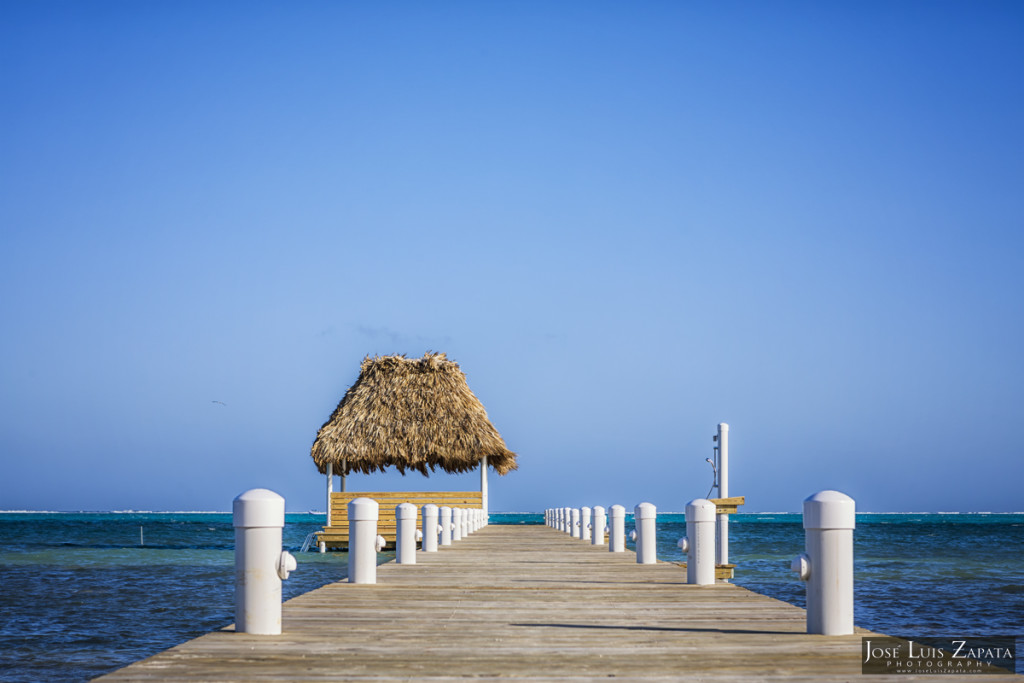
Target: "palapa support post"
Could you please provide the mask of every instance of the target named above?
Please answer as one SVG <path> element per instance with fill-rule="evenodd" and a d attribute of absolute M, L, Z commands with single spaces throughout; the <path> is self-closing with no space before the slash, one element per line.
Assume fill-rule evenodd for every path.
<path fill-rule="evenodd" d="M 334 479 L 333 474 L 333 464 L 329 462 L 326 466 L 326 526 L 332 526 L 331 504 L 331 500 L 333 492 Z"/>

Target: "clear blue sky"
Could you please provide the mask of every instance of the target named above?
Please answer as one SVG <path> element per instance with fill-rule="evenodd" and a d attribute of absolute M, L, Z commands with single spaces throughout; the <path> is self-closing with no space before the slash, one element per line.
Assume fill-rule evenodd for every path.
<path fill-rule="evenodd" d="M 0 509 L 228 509 L 235 494 L 259 485 L 282 493 L 290 510 L 322 509 L 324 483 L 308 455 L 314 437 L 369 354 L 448 352 L 521 462 L 519 471 L 490 482 L 493 510 L 541 510 L 547 506 L 651 502 L 668 511 L 708 492 L 712 436 L 719 421 L 731 423 L 732 493 L 746 495 L 750 511 L 798 510 L 803 497 L 826 487 L 850 493 L 864 511 L 1024 510 L 1024 124 L 1024 5 L 1018 2 L 514 2 L 372 3 L 10 2 L 0 8 Z M 476 476 L 352 477 L 351 489 L 476 487 Z"/>

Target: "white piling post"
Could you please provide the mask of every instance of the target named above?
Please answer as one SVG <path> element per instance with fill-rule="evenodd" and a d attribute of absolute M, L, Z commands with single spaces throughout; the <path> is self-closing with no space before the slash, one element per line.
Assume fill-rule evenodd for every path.
<path fill-rule="evenodd" d="M 585 541 L 591 541 L 592 512 L 590 507 L 585 506 L 581 508 L 581 539 Z"/>
<path fill-rule="evenodd" d="M 657 549 L 656 540 L 656 508 L 652 503 L 644 502 L 635 506 L 634 514 L 636 527 L 638 533 L 637 544 L 637 564 L 653 564 L 657 562 L 656 553 Z"/>
<path fill-rule="evenodd" d="M 688 546 L 687 555 L 687 583 L 701 585 L 710 585 L 715 583 L 715 548 L 716 506 L 708 499 L 695 499 L 686 504 L 685 513 Z"/>
<path fill-rule="evenodd" d="M 395 511 L 397 525 L 396 548 L 396 564 L 416 564 L 416 535 L 417 507 L 411 503 L 402 503 L 396 506 Z"/>
<path fill-rule="evenodd" d="M 581 514 L 581 510 L 578 508 L 572 508 L 570 512 L 571 534 L 572 537 L 577 539 L 581 538 L 580 520 Z"/>
<path fill-rule="evenodd" d="M 792 567 L 806 583 L 806 604 L 807 634 L 846 635 L 854 633 L 853 610 L 853 531 L 855 527 L 855 501 L 839 491 L 825 490 L 808 497 L 803 504 L 803 519 L 806 553 L 794 559 Z"/>
<path fill-rule="evenodd" d="M 436 552 L 438 548 L 438 518 L 439 508 L 434 504 L 427 504 L 421 507 L 422 525 L 421 529 L 423 538 L 422 543 L 422 550 L 425 552 Z"/>
<path fill-rule="evenodd" d="M 611 522 L 610 526 L 609 547 L 610 552 L 625 552 L 625 508 L 620 505 L 614 505 L 609 509 Z"/>
<path fill-rule="evenodd" d="M 592 513 L 592 545 L 599 546 L 604 544 L 605 534 L 605 527 L 607 523 L 605 510 L 603 506 L 594 506 Z"/>
<path fill-rule="evenodd" d="M 282 530 L 284 525 L 285 501 L 283 497 L 267 489 L 252 489 L 241 494 L 233 500 L 233 524 L 235 531 L 235 632 L 268 635 L 281 634 L 282 596 L 281 583 L 296 566 L 296 561 L 290 553 L 282 550 Z"/>
<path fill-rule="evenodd" d="M 566 506 L 563 510 L 563 522 L 564 526 L 563 531 L 566 533 L 571 535 L 572 531 L 571 516 L 571 509 Z"/>
<path fill-rule="evenodd" d="M 453 511 L 451 507 L 447 506 L 443 506 L 439 508 L 441 532 L 440 533 L 440 546 L 449 546 L 452 544 L 453 522 Z"/>
<path fill-rule="evenodd" d="M 463 522 L 462 524 L 463 510 L 457 507 L 452 509 L 452 541 L 460 541 L 462 537 Z"/>
<path fill-rule="evenodd" d="M 377 524 L 379 517 L 379 504 L 370 498 L 360 497 L 348 502 L 349 538 L 348 577 L 349 583 L 362 584 L 376 584 L 376 562 Z"/>

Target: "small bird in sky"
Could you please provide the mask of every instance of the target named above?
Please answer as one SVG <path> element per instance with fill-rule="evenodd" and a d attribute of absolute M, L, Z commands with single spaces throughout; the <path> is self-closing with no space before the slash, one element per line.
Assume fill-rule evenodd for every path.
<path fill-rule="evenodd" d="M 213 400 L 212 403 L 219 404 L 225 406 L 226 406 L 226 403 L 223 402 L 218 400 Z"/>

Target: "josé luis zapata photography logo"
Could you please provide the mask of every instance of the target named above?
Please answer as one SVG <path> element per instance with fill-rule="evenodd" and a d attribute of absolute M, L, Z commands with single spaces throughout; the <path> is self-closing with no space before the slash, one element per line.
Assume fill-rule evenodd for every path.
<path fill-rule="evenodd" d="M 998 636 L 970 637 L 961 636 L 945 638 L 929 637 L 913 638 L 877 637 L 862 637 L 862 674 L 1004 674 L 1014 671 L 1016 660 L 1016 644 L 1014 636 Z"/>

